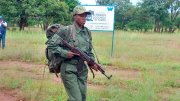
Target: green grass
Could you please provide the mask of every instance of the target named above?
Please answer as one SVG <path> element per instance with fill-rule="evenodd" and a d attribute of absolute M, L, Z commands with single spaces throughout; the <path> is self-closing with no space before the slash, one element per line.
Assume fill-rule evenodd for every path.
<path fill-rule="evenodd" d="M 138 76 L 133 79 L 127 77 L 125 78 L 120 74 L 113 74 L 112 80 L 108 80 L 103 76 L 97 75 L 95 79 L 92 79 L 92 75 L 89 76 L 89 80 L 93 85 L 95 87 L 89 87 L 87 94 L 87 101 L 179 101 L 180 91 L 180 47 L 180 34 L 178 33 L 171 34 L 145 33 L 131 32 L 115 31 L 114 48 L 113 56 L 111 58 L 111 51 L 112 33 L 108 32 L 92 32 L 93 42 L 95 49 L 101 64 L 111 65 L 117 67 L 117 71 L 121 69 L 126 70 L 133 70 L 138 72 Z M 0 65 L 0 69 L 2 73 L 0 75 L 0 87 L 3 88 L 14 89 L 18 89 L 22 91 L 25 97 L 29 101 L 65 101 L 67 97 L 66 93 L 62 84 L 57 84 L 51 81 L 53 76 L 54 75 L 50 75 L 46 69 L 45 77 L 42 81 L 42 74 L 43 68 L 32 67 L 30 68 L 25 68 L 21 66 L 13 65 L 9 67 Z M 6 47 L 4 50 L 0 49 L 0 61 L 24 61 L 33 64 L 44 64 L 46 60 L 44 52 L 46 39 L 44 32 L 40 31 L 25 31 L 21 32 L 17 31 L 8 31 L 7 34 Z M 41 92 L 38 91 L 41 86 Z M 115 73 L 122 73 L 120 72 L 112 72 Z"/>
<path fill-rule="evenodd" d="M 25 32 L 21 32 L 17 31 L 13 32 L 8 31 L 7 33 L 7 37 L 6 46 L 5 50 L 0 50 L 0 52 L 3 54 L 0 54 L 0 60 L 17 60 L 31 62 L 38 62 L 43 63 L 45 60 L 44 54 L 45 44 L 46 38 L 44 32 L 31 32 L 27 31 Z"/>
<path fill-rule="evenodd" d="M 112 58 L 110 54 L 111 50 L 111 44 L 112 34 L 110 33 L 101 33 L 93 34 L 95 48 L 99 57 L 99 60 L 103 61 L 102 62 L 102 63 L 107 64 L 116 65 L 122 68 L 134 68 L 138 69 L 157 68 L 163 64 L 168 66 L 174 64 L 180 65 L 179 61 L 180 59 L 180 51 L 179 47 L 180 39 L 179 41 L 180 35 L 180 34 L 146 34 L 140 33 L 126 32 L 116 31 L 115 36 L 114 43 L 115 48 L 114 49 L 113 56 Z"/>

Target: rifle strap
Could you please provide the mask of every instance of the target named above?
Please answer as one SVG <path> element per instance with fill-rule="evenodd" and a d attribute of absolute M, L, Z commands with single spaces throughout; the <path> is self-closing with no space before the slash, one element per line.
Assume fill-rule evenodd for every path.
<path fill-rule="evenodd" d="M 89 67 L 91 72 L 93 76 L 94 79 L 95 77 L 95 75 L 92 69 L 92 68 Z"/>
<path fill-rule="evenodd" d="M 67 27 L 68 31 L 67 41 L 71 41 L 69 40 L 71 39 L 75 40 L 75 36 L 76 34 L 74 25 L 69 25 L 71 26 L 67 26 L 68 28 Z"/>
<path fill-rule="evenodd" d="M 87 62 L 85 62 L 86 67 L 90 67 L 89 68 L 93 76 L 94 79 L 95 77 L 95 75 L 91 67 L 88 66 Z"/>
<path fill-rule="evenodd" d="M 90 30 L 86 27 L 85 27 L 90 38 L 92 41 L 92 36 Z M 94 52 L 96 58 L 99 64 L 99 61 L 95 50 L 92 44 L 92 48 Z M 94 79 L 95 77 L 95 75 L 93 70 L 91 70 L 93 69 L 88 66 L 93 76 Z"/>
<path fill-rule="evenodd" d="M 100 62 L 96 53 L 95 49 L 94 48 L 92 44 L 92 48 L 94 52 L 94 54 L 97 60 L 98 64 L 100 64 Z M 92 36 L 90 30 L 86 27 L 85 27 L 87 31 L 90 38 L 92 39 Z"/>
<path fill-rule="evenodd" d="M 68 41 L 72 38 L 74 41 L 75 39 L 76 34 L 75 27 L 74 25 L 67 26 L 68 28 L 68 34 L 67 38 L 68 36 Z M 90 39 L 92 39 L 91 33 L 89 29 L 86 27 L 85 28 L 88 34 Z"/>

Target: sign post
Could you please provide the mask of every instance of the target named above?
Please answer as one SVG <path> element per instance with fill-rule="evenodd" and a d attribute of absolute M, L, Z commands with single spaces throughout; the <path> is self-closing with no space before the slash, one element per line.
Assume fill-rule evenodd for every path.
<path fill-rule="evenodd" d="M 84 5 L 84 7 L 85 7 L 87 11 L 91 12 L 91 15 L 88 15 L 86 19 L 86 23 L 85 26 L 89 28 L 92 31 L 108 31 L 112 32 L 112 41 L 111 56 L 113 55 L 114 47 L 114 14 L 115 10 L 114 6 L 105 6 L 89 5 Z"/>

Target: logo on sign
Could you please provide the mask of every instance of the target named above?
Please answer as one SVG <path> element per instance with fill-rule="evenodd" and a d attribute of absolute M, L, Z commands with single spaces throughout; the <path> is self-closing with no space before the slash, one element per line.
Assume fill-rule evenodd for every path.
<path fill-rule="evenodd" d="M 111 6 L 107 7 L 108 12 L 109 11 L 112 11 L 114 9 L 112 8 L 114 7 Z"/>

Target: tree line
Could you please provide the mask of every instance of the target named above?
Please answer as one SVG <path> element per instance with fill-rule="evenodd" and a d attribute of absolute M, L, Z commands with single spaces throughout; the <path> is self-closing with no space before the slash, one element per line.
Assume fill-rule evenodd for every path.
<path fill-rule="evenodd" d="M 131 0 L 96 0 L 97 3 L 101 5 L 115 5 L 115 28 L 118 29 L 126 30 L 130 29 L 131 30 L 146 31 L 150 30 L 156 32 L 168 32 L 172 33 L 176 30 L 180 28 L 180 1 L 178 0 L 142 0 L 135 6 L 129 1 Z"/>
<path fill-rule="evenodd" d="M 116 29 L 127 30 L 147 31 L 162 32 L 168 32 L 172 33 L 176 31 L 176 30 L 180 28 L 180 1 L 178 0 L 143 0 L 135 5 L 134 5 L 129 1 L 131 0 L 95 0 L 97 5 L 114 5 L 115 7 L 115 27 Z M 81 3 L 77 0 L 1 0 L 0 3 L 0 13 L 11 25 L 12 26 L 19 26 L 20 30 L 22 30 L 27 26 L 39 25 L 45 30 L 48 26 L 50 24 L 55 23 L 59 23 L 65 25 L 69 25 L 72 21 L 72 17 L 71 13 L 74 7 Z"/>
<path fill-rule="evenodd" d="M 19 26 L 20 31 L 21 30 L 24 30 L 25 27 L 30 26 L 36 25 L 41 26 L 41 28 L 45 30 L 50 25 L 48 24 L 56 23 L 60 23 L 65 25 L 70 23 L 72 19 L 71 14 L 72 10 L 75 6 L 79 4 L 78 0 L 0 0 L 0 16 L 1 14 L 6 21 L 7 21 L 10 26 Z"/>

